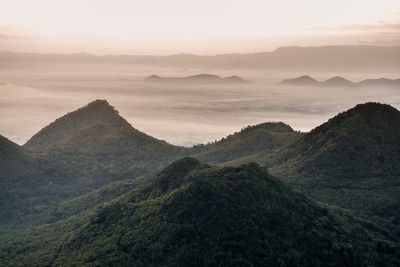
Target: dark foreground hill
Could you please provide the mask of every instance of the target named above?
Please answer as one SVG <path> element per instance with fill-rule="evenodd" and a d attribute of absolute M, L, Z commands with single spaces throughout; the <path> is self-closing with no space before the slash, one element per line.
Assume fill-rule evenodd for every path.
<path fill-rule="evenodd" d="M 357 106 L 336 116 L 304 136 L 293 144 L 266 158 L 266 162 L 274 174 L 278 175 L 291 185 L 318 200 L 331 204 L 351 209 L 356 212 L 385 218 L 392 222 L 394 226 L 399 225 L 400 193 L 400 112 L 391 106 L 377 103 L 366 103 Z M 398 226 L 396 230 L 400 233 Z"/>
<path fill-rule="evenodd" d="M 35 166 L 34 161 L 29 151 L 0 135 L 0 178 L 0 182 L 12 182 L 19 179 L 19 177 L 25 177 L 35 170 Z M 24 182 L 29 182 L 28 180 Z"/>
<path fill-rule="evenodd" d="M 300 194 L 292 191 L 255 164 L 249 164 L 236 167 L 214 167 L 203 164 L 192 158 L 184 158 L 163 169 L 147 184 L 133 190 L 99 208 L 45 227 L 40 227 L 15 236 L 11 236 L 0 242 L 0 264 L 16 266 L 29 265 L 127 266 L 256 266 L 313 266 L 330 264 L 328 266 L 348 266 L 395 265 L 399 263 L 398 246 L 391 241 L 386 240 L 377 232 L 359 224 L 363 220 L 354 220 L 336 215 Z"/>

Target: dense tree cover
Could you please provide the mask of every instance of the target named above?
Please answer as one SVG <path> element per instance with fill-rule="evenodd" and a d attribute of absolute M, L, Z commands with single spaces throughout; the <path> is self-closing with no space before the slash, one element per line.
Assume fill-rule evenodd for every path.
<path fill-rule="evenodd" d="M 133 264 L 145 266 L 172 265 L 269 265 L 284 266 L 305 265 L 398 266 L 400 237 L 400 140 L 400 112 L 390 106 L 374 103 L 363 104 L 342 113 L 305 135 L 299 133 L 282 123 L 266 123 L 249 127 L 217 142 L 191 148 L 176 147 L 151 137 L 133 128 L 105 101 L 95 101 L 83 108 L 68 114 L 43 129 L 22 148 L 0 135 L 0 265 L 115 265 Z M 204 162 L 223 164 L 254 161 L 261 163 L 290 186 L 301 190 L 301 194 L 292 191 L 255 164 L 249 164 L 236 167 L 214 167 L 187 157 L 165 166 L 183 155 L 192 155 Z M 311 197 L 326 204 L 316 204 L 306 197 Z M 40 225 L 22 231 L 21 227 Z"/>
<path fill-rule="evenodd" d="M 0 180 L 1 189 L 0 204 L 3 208 L 0 212 L 0 228 L 15 227 L 53 222 L 67 215 L 74 215 L 70 212 L 81 210 L 75 206 L 79 201 L 72 200 L 111 182 L 137 177 L 164 166 L 173 161 L 185 155 L 194 155 L 206 162 L 216 162 L 220 163 L 259 151 L 271 151 L 286 144 L 299 137 L 300 133 L 294 131 L 288 126 L 282 123 L 267 123 L 245 128 L 241 132 L 215 143 L 199 147 L 189 148 L 177 147 L 149 136 L 133 128 L 126 120 L 121 117 L 115 109 L 104 100 L 96 100 L 83 107 L 56 120 L 33 136 L 23 147 L 16 145 L 6 145 L 12 142 L 1 142 L 0 149 L 9 151 L 0 164 L 6 164 Z M 66 206 L 63 202 L 75 205 L 66 212 L 59 209 Z"/>
<path fill-rule="evenodd" d="M 191 153 L 193 156 L 203 161 L 211 163 L 223 163 L 227 162 L 260 152 L 269 153 L 288 144 L 292 143 L 300 138 L 303 134 L 295 131 L 289 126 L 281 122 L 270 122 L 246 127 L 239 132 L 222 139 L 220 141 L 203 146 L 198 146 L 194 148 L 194 153 Z"/>
<path fill-rule="evenodd" d="M 271 167 L 271 172 L 279 176 L 295 188 L 299 189 L 308 195 L 323 202 L 351 209 L 359 214 L 384 218 L 399 235 L 400 214 L 397 212 L 400 208 L 400 112 L 391 106 L 375 103 L 365 103 L 357 106 L 336 116 L 304 136 L 298 141 L 276 153 L 259 160 Z"/>
<path fill-rule="evenodd" d="M 116 110 L 105 101 L 97 100 L 85 106 L 58 119 L 35 135 L 22 147 L 12 143 L 4 138 L 0 139 L 0 166 L 2 170 L 0 177 L 0 204 L 2 208 L 0 212 L 0 229 L 45 223 L 51 222 L 59 218 L 58 207 L 62 202 L 89 192 L 111 182 L 143 175 L 167 164 L 185 154 L 187 149 L 171 145 L 147 135 L 135 129 L 120 116 Z"/>
<path fill-rule="evenodd" d="M 156 174 L 149 183 L 143 185 L 96 209 L 46 227 L 40 227 L 18 235 L 5 246 L 0 242 L 0 253 L 3 263 L 17 266 L 31 263 L 42 264 L 77 266 L 103 266 L 118 265 L 141 266 L 263 266 L 267 265 L 280 266 L 346 266 L 395 265 L 399 263 L 399 251 L 396 244 L 383 238 L 369 227 L 363 227 L 359 224 L 350 223 L 348 218 L 334 214 L 327 209 L 318 205 L 301 194 L 292 191 L 257 165 L 253 163 L 236 167 L 214 167 L 202 164 L 193 158 L 183 158 Z"/>
<path fill-rule="evenodd" d="M 113 106 L 109 105 L 106 100 L 96 100 L 86 105 L 57 119 L 53 122 L 39 131 L 39 132 L 29 139 L 24 146 L 29 149 L 34 150 L 38 149 L 41 150 L 71 136 L 73 134 L 81 129 L 98 122 L 125 125 L 129 125 L 127 121 L 120 116 Z"/>

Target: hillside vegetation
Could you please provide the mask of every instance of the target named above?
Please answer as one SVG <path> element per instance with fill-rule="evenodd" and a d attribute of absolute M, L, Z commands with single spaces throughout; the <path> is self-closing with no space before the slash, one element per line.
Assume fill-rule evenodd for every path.
<path fill-rule="evenodd" d="M 279 176 L 293 187 L 320 201 L 331 204 L 351 209 L 356 213 L 388 219 L 394 228 L 400 233 L 399 225 L 400 219 L 398 211 L 400 207 L 400 138 L 400 112 L 391 106 L 375 103 L 360 104 L 345 112 L 339 114 L 322 125 L 313 130 L 294 143 L 276 153 L 259 160 L 271 167 L 271 172 Z"/>
<path fill-rule="evenodd" d="M 303 134 L 295 131 L 289 126 L 281 122 L 270 122 L 246 127 L 239 132 L 222 139 L 220 141 L 203 146 L 196 146 L 193 154 L 191 155 L 203 161 L 213 163 L 222 163 L 227 162 L 260 152 L 271 152 L 295 141 L 300 138 Z"/>
<path fill-rule="evenodd" d="M 233 167 L 214 167 L 203 164 L 192 158 L 183 158 L 161 171 L 154 180 L 136 190 L 131 191 L 93 211 L 49 226 L 48 230 L 39 228 L 19 236 L 8 245 L 10 255 L 5 252 L 3 243 L 0 250 L 6 262 L 16 266 L 31 263 L 39 264 L 100 266 L 111 265 L 154 266 L 217 266 L 221 265 L 244 266 L 254 266 L 321 265 L 329 262 L 330 266 L 359 266 L 378 265 L 385 263 L 394 265 L 399 262 L 398 247 L 391 241 L 381 239 L 378 234 L 357 224 L 348 224 L 347 219 L 333 214 L 327 209 L 316 204 L 302 195 L 289 189 L 256 164 L 250 164 Z M 20 252 L 23 243 L 25 254 Z M 60 235 L 55 239 L 52 234 Z M 40 238 L 33 233 L 40 233 Z"/>

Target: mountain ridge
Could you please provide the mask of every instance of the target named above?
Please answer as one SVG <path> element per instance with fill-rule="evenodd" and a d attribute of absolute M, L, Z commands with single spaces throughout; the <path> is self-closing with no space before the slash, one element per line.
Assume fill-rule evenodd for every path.
<path fill-rule="evenodd" d="M 183 77 L 163 77 L 156 75 L 151 75 L 144 79 L 144 81 L 149 82 L 162 82 L 187 83 L 191 82 L 202 83 L 246 83 L 248 82 L 244 80 L 238 76 L 234 75 L 235 76 L 221 77 L 217 75 L 202 73 L 203 74 L 199 74 Z"/>
<path fill-rule="evenodd" d="M 259 152 L 264 152 L 269 151 L 270 153 L 296 140 L 302 136 L 302 133 L 294 131 L 290 126 L 281 122 L 267 122 L 259 124 L 245 127 L 240 131 L 223 138 L 221 140 L 205 145 L 198 145 L 194 147 L 194 152 L 190 155 L 206 162 L 216 164 L 221 164 Z"/>
<path fill-rule="evenodd" d="M 86 62 L 118 63 L 140 65 L 184 67 L 194 67 L 207 69 L 211 68 L 226 69 L 262 69 L 285 70 L 312 70 L 339 71 L 350 70 L 365 71 L 400 70 L 400 46 L 337 45 L 339 46 L 303 47 L 281 47 L 269 52 L 261 52 L 245 54 L 226 54 L 211 56 L 203 56 L 187 54 L 181 54 L 162 56 L 152 56 L 148 55 L 140 56 L 131 55 L 119 56 L 108 55 L 104 56 L 96 56 L 84 54 L 75 54 L 71 55 L 65 54 L 56 55 L 48 54 L 16 53 L 4 52 L 0 53 L 0 58 L 5 66 L 15 66 L 31 64 L 33 67 L 39 64 L 52 63 Z M 313 58 L 312 62 L 309 58 Z"/>
<path fill-rule="evenodd" d="M 400 86 L 400 79 L 376 78 L 378 79 L 365 79 L 358 82 L 353 82 L 344 78 L 340 76 L 335 76 L 323 81 L 318 81 L 307 75 L 303 75 L 296 78 L 285 79 L 278 83 L 279 85 L 292 86 L 310 86 L 317 87 L 315 86 L 326 87 L 349 87 L 384 86 Z"/>

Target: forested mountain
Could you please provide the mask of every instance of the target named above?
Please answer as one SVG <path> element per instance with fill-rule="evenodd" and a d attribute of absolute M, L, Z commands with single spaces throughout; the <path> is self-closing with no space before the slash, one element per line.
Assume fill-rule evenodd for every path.
<path fill-rule="evenodd" d="M 2 187 L 2 215 L 0 222 L 1 227 L 17 227 L 38 224 L 55 221 L 67 215 L 73 215 L 75 210 L 81 209 L 70 207 L 70 211 L 66 211 L 66 207 L 70 205 L 75 207 L 79 201 L 70 201 L 111 182 L 140 176 L 164 166 L 170 162 L 183 156 L 191 154 L 206 162 L 222 163 L 228 161 L 261 151 L 268 153 L 297 139 L 301 134 L 292 130 L 289 126 L 282 123 L 267 123 L 249 127 L 216 143 L 192 148 L 177 147 L 149 136 L 133 128 L 126 120 L 121 117 L 116 109 L 103 100 L 97 100 L 58 119 L 38 132 L 22 147 L 7 141 L 2 141 L 4 149 L 7 153 L 7 158 L 1 161 L 4 166 L 1 179 Z M 127 182 L 126 187 L 130 188 L 135 182 Z"/>
<path fill-rule="evenodd" d="M 303 134 L 295 131 L 289 126 L 281 122 L 270 122 L 246 127 L 239 132 L 222 139 L 220 141 L 203 146 L 196 146 L 192 155 L 202 161 L 212 163 L 222 163 L 227 162 L 260 152 L 269 153 L 295 141 L 300 138 Z"/>
<path fill-rule="evenodd" d="M 32 187 L 38 186 L 43 183 L 43 179 L 40 175 L 40 169 L 37 163 L 31 155 L 29 151 L 0 135 L 0 233 L 3 227 L 3 223 L 10 219 L 10 212 L 11 206 L 15 207 L 21 203 L 17 200 L 22 197 L 30 194 Z"/>
<path fill-rule="evenodd" d="M 23 147 L 2 140 L 2 146 L 8 159 L 2 160 L 0 164 L 7 164 L 1 176 L 3 208 L 1 212 L 0 227 L 18 227 L 27 223 L 35 225 L 58 219 L 57 207 L 61 202 L 88 192 L 114 181 L 139 176 L 165 165 L 186 153 L 186 149 L 168 144 L 147 135 L 135 129 L 124 119 L 120 116 L 116 110 L 105 101 L 97 100 L 85 106 L 58 119 L 32 137 Z"/>
<path fill-rule="evenodd" d="M 18 179 L 18 176 L 22 175 L 21 172 L 27 173 L 25 172 L 33 171 L 34 165 L 34 161 L 29 151 L 0 135 L 0 168 L 2 171 L 0 172 L 1 182 L 5 182 L 6 181 L 11 182 L 15 179 Z"/>
<path fill-rule="evenodd" d="M 398 227 L 400 220 L 399 214 L 400 204 L 400 112 L 391 106 L 377 103 L 366 103 L 357 106 L 336 116 L 310 132 L 294 143 L 276 153 L 260 160 L 271 167 L 271 172 L 279 176 L 295 188 L 299 189 L 308 195 L 323 202 L 351 209 L 355 212 L 388 219 L 396 226 L 400 235 L 400 231 Z"/>
<path fill-rule="evenodd" d="M 135 129 L 106 101 L 97 100 L 84 107 L 59 118 L 34 136 L 22 147 L 0 136 L 0 265 L 10 266 L 39 265 L 75 265 L 94 266 L 117 265 L 157 266 L 198 265 L 266 266 L 315 266 L 329 263 L 333 266 L 398 266 L 400 262 L 400 179 L 400 112 L 391 106 L 377 103 L 361 104 L 338 115 L 306 134 L 295 131 L 284 123 L 265 123 L 248 127 L 215 143 L 187 148 L 177 147 L 151 137 Z M 212 166 L 205 163 L 228 164 L 257 161 L 263 168 L 254 163 L 230 166 Z"/>
<path fill-rule="evenodd" d="M 164 165 L 185 153 L 185 149 L 171 145 L 147 135 L 135 129 L 124 119 L 118 113 L 106 100 L 96 100 L 81 108 L 58 119 L 40 131 L 27 142 L 24 147 L 36 152 L 47 160 L 50 156 L 54 164 L 66 162 L 82 175 L 96 175 L 98 180 L 105 176 L 116 176 L 117 180 L 124 176 L 137 176 Z M 93 183 L 99 183 L 96 179 Z M 107 182 L 103 180 L 100 184 Z"/>
<path fill-rule="evenodd" d="M 270 265 L 279 266 L 320 265 L 329 262 L 331 266 L 361 266 L 399 263 L 399 249 L 394 241 L 385 240 L 379 232 L 380 227 L 370 228 L 367 221 L 349 217 L 342 217 L 318 205 L 301 194 L 292 191 L 257 165 L 250 164 L 233 167 L 214 167 L 203 164 L 192 158 L 183 158 L 162 170 L 147 183 L 94 210 L 89 211 L 45 227 L 39 227 L 17 235 L 13 239 L 0 242 L 0 263 L 18 266 L 34 264 L 102 266 L 119 265 L 142 266 L 217 266 L 221 265 L 242 266 L 261 266 Z"/>

